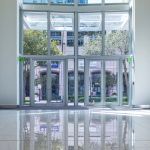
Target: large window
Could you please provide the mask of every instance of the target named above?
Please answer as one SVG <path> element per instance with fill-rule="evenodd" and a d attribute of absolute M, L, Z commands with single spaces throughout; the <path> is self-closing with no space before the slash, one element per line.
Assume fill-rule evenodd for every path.
<path fill-rule="evenodd" d="M 47 13 L 43 12 L 24 12 L 23 19 L 23 30 L 24 28 L 23 37 L 23 53 L 26 55 L 47 55 L 48 53 L 48 49 L 47 32 Z"/>
<path fill-rule="evenodd" d="M 131 41 L 129 40 L 130 34 L 130 20 L 128 2 L 127 0 L 104 0 L 106 1 L 98 0 L 51 0 L 51 5 L 41 5 L 41 8 L 37 5 L 31 5 L 34 1 L 24 0 L 25 3 L 31 3 L 29 5 L 25 5 L 22 15 L 22 19 L 21 46 L 20 53 L 23 58 L 22 72 L 23 88 L 22 100 L 24 98 L 24 104 L 38 105 L 42 104 L 49 105 L 59 105 L 57 104 L 68 105 L 101 105 L 113 103 L 118 104 L 122 101 L 122 104 L 128 104 L 129 100 L 130 90 L 129 82 L 131 73 L 130 74 L 132 60 L 131 56 L 132 52 L 130 48 Z M 47 3 L 43 0 L 36 2 L 37 3 Z M 85 4 L 96 4 L 94 5 L 83 5 Z M 98 3 L 101 7 L 97 7 Z"/>
<path fill-rule="evenodd" d="M 106 32 L 105 41 L 105 54 L 108 55 L 127 55 L 129 51 L 129 18 L 128 13 L 124 12 L 114 12 L 112 13 L 106 13 L 105 16 L 105 28 Z"/>
<path fill-rule="evenodd" d="M 79 13 L 79 24 L 78 41 L 79 46 L 78 53 L 80 55 L 100 55 L 102 51 L 102 20 L 101 13 Z"/>
<path fill-rule="evenodd" d="M 51 13 L 50 16 L 50 26 L 51 38 L 50 43 L 51 51 L 51 55 L 74 55 L 74 46 L 69 43 L 68 44 L 69 40 L 68 38 L 67 40 L 69 33 L 72 33 L 71 38 L 71 40 L 74 40 L 74 34 L 73 36 L 74 30 L 74 14 L 72 13 Z M 54 34 L 55 31 L 55 36 Z"/>

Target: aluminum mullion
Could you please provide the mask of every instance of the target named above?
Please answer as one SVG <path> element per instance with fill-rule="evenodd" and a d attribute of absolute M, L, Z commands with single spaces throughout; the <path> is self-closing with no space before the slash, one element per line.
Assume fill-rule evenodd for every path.
<path fill-rule="evenodd" d="M 24 87 L 24 83 L 23 70 L 24 72 L 23 67 L 23 63 L 19 62 L 19 80 L 20 80 L 19 84 L 20 82 L 19 86 L 19 90 L 20 94 L 19 92 L 20 96 L 19 94 L 20 100 L 20 105 L 23 106 L 24 105 L 25 95 L 25 91 L 23 87 Z"/>
<path fill-rule="evenodd" d="M 83 56 L 79 55 L 78 58 L 79 59 L 86 59 L 84 58 L 89 59 L 94 59 L 92 60 L 96 59 L 94 60 L 100 59 L 98 60 L 102 59 L 100 60 L 107 60 L 105 59 L 110 60 L 115 60 L 124 59 L 129 57 L 129 55 L 119 56 L 120 55 L 115 56 L 117 55 L 110 56 L 104 55 L 106 56 L 99 55 L 95 55 L 87 56 L 89 55 L 85 56 L 87 55 Z M 39 55 L 41 56 L 35 55 L 21 55 L 19 56 L 23 56 L 27 58 L 31 58 L 36 60 L 37 59 L 46 59 L 50 60 L 48 59 L 54 60 L 59 59 L 57 60 L 68 59 L 73 59 L 76 57 L 72 55 L 73 56 L 51 56 Z"/>
<path fill-rule="evenodd" d="M 128 82 L 129 85 L 127 91 L 128 89 L 128 104 L 131 108 L 132 106 L 132 95 L 133 89 L 132 88 L 133 84 L 132 77 L 132 63 L 133 62 L 129 63 L 129 84 Z"/>
<path fill-rule="evenodd" d="M 106 96 L 105 87 L 106 83 L 105 74 L 105 62 L 103 59 L 101 62 L 101 104 L 104 105 L 105 105 L 106 101 L 105 103 Z"/>
<path fill-rule="evenodd" d="M 47 12 L 47 33 L 48 47 L 48 56 L 52 55 L 51 54 L 51 49 L 50 51 L 51 48 L 51 44 L 50 46 L 51 42 L 51 36 L 50 32 L 51 34 L 50 29 L 50 12 Z"/>
<path fill-rule="evenodd" d="M 50 104 L 50 103 L 52 99 L 52 91 L 51 76 L 51 61 L 47 61 L 47 102 L 49 106 Z M 48 43 L 48 56 L 51 56 L 51 49 L 50 51 L 51 48 L 51 44 L 50 46 L 51 42 L 51 36 L 50 32 L 51 34 L 50 29 L 50 12 L 47 12 L 47 35 L 48 39 L 47 37 Z M 49 0 L 49 4 L 50 6 L 50 2 Z"/>
<path fill-rule="evenodd" d="M 90 83 L 89 78 L 89 60 L 86 60 L 85 58 L 85 63 L 84 68 L 85 72 L 84 73 L 84 98 L 85 96 L 84 101 L 85 106 L 87 106 L 89 103 L 89 85 L 90 85 L 89 81 Z"/>
<path fill-rule="evenodd" d="M 106 96 L 105 92 L 106 94 L 105 89 L 105 84 L 106 86 L 105 81 L 106 83 L 105 78 L 105 62 L 103 59 L 101 62 L 101 105 L 104 105 L 105 103 L 105 94 Z M 105 54 L 105 12 L 102 12 L 102 56 L 106 55 Z M 103 3 L 104 6 L 104 0 L 102 1 Z"/>
<path fill-rule="evenodd" d="M 20 93 L 20 97 L 19 95 L 20 99 L 20 105 L 23 106 L 24 104 L 25 95 L 24 86 L 24 81 L 23 77 L 24 79 L 23 74 L 23 63 L 19 62 L 19 73 L 20 87 L 20 91 L 19 89 Z M 19 21 L 20 25 L 19 36 L 19 54 L 22 54 L 23 56 L 23 12 L 24 11 L 20 10 L 20 14 L 19 18 L 20 20 Z"/>
<path fill-rule="evenodd" d="M 119 73 L 118 76 L 119 77 L 118 82 L 119 82 L 118 85 L 118 95 L 119 101 L 118 101 L 120 106 L 123 105 L 123 70 L 122 61 L 124 60 L 119 60 L 118 64 L 119 63 L 118 67 L 119 66 L 118 70 L 119 68 L 118 73 Z"/>
<path fill-rule="evenodd" d="M 34 94 L 34 62 L 31 58 L 30 61 L 30 100 L 31 104 L 29 105 L 34 106 L 35 105 L 34 102 L 35 99 Z"/>
<path fill-rule="evenodd" d="M 63 96 L 64 94 L 63 99 L 63 107 L 65 105 L 66 107 L 68 102 L 67 98 L 67 94 L 65 93 L 69 93 L 67 91 L 66 79 L 67 81 L 67 75 L 66 71 L 68 67 L 66 66 L 67 64 L 67 60 L 64 60 L 63 63 L 63 71 L 62 69 L 63 75 L 63 86 L 64 84 L 63 92 Z"/>
<path fill-rule="evenodd" d="M 65 106 L 68 106 L 68 60 L 66 60 L 68 59 L 64 60 L 64 68 L 63 66 L 64 70 L 63 72 L 64 84 L 64 102 L 63 102 Z"/>
<path fill-rule="evenodd" d="M 51 61 L 47 61 L 47 102 L 49 105 L 52 97 L 52 93 L 51 90 L 52 92 L 51 81 Z"/>
<path fill-rule="evenodd" d="M 102 56 L 106 55 L 105 54 L 105 12 L 102 12 Z"/>
<path fill-rule="evenodd" d="M 129 93 L 128 100 L 128 104 L 131 108 L 132 105 L 133 93 L 133 72 L 134 66 L 133 62 L 134 64 L 133 59 L 132 61 L 129 65 L 129 90 L 128 94 Z M 134 50 L 134 45 L 131 43 L 133 43 L 133 39 L 132 35 L 133 37 L 132 24 L 132 6 L 129 10 L 129 54 L 133 56 L 134 58 L 134 52 L 133 48 Z"/>
<path fill-rule="evenodd" d="M 73 5 L 68 5 L 70 6 L 64 5 L 45 5 L 35 4 L 37 5 L 29 4 L 23 4 L 22 7 L 23 10 L 32 11 L 45 11 L 58 12 L 86 12 L 84 13 L 92 12 L 109 11 L 128 11 L 129 9 L 129 4 L 119 4 L 121 5 L 116 4 L 98 5 L 99 4 L 93 5 L 84 5 L 86 6 L 78 5 L 79 6 Z M 60 11 L 60 7 L 61 7 L 61 11 Z"/>
<path fill-rule="evenodd" d="M 24 11 L 20 10 L 20 18 L 19 16 L 20 21 L 19 22 L 20 24 L 19 37 L 20 35 L 19 40 L 20 38 L 19 45 L 19 54 L 23 54 L 23 42 L 24 38 L 22 37 L 24 37 L 23 26 L 23 12 Z"/>
<path fill-rule="evenodd" d="M 75 35 L 74 33 L 75 37 L 74 36 L 75 40 L 75 44 L 73 45 L 75 45 L 74 49 L 75 57 L 75 106 L 79 105 L 78 104 L 78 13 L 76 12 L 73 14 L 75 15 L 74 18 L 74 31 Z"/>
<path fill-rule="evenodd" d="M 120 76 L 121 78 L 120 73 L 120 61 L 117 61 L 117 104 L 120 106 L 122 103 L 120 97 L 120 89 L 121 85 L 119 84 L 121 83 L 120 80 Z"/>
<path fill-rule="evenodd" d="M 132 50 L 133 52 L 132 47 L 132 8 L 130 8 L 128 13 L 129 15 L 129 28 L 128 26 L 129 32 L 129 40 L 128 38 L 129 46 L 129 55 L 132 55 Z"/>

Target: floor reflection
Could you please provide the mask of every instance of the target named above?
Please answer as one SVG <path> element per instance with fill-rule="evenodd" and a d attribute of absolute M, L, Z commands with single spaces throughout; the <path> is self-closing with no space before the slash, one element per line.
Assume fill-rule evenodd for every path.
<path fill-rule="evenodd" d="M 95 113 L 95 110 L 80 110 L 76 111 L 68 110 L 59 110 L 55 111 L 26 111 L 26 113 L 22 112 L 20 124 L 20 137 L 22 142 L 20 144 L 20 150 L 132 150 L 133 145 L 132 142 L 133 141 L 132 136 L 133 129 L 132 128 L 132 124 L 131 117 L 124 115 L 117 115 L 103 114 Z"/>
<path fill-rule="evenodd" d="M 50 111 L 42 110 L 26 110 L 22 111 L 16 110 L 0 110 L 0 150 L 150 150 L 150 136 L 149 132 L 150 128 L 150 110 L 117 110 L 97 108 L 87 110 L 54 110 Z"/>

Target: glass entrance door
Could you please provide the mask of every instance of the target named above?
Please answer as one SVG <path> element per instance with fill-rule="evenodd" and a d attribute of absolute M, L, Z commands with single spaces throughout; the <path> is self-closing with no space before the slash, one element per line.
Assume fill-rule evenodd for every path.
<path fill-rule="evenodd" d="M 46 61 L 33 61 L 33 71 L 32 69 L 33 75 L 33 80 L 32 78 L 33 84 L 33 93 L 30 94 L 33 94 L 33 98 L 31 104 L 38 105 L 44 104 L 48 104 L 47 86 L 48 76 L 48 62 Z"/>
<path fill-rule="evenodd" d="M 85 84 L 84 82 L 85 88 L 85 105 L 92 105 L 96 106 L 101 105 L 118 105 L 119 103 L 119 91 L 121 90 L 119 81 L 121 80 L 119 77 L 119 61 L 117 60 L 86 60 L 85 58 Z"/>
<path fill-rule="evenodd" d="M 118 105 L 127 104 L 128 102 L 129 73 L 127 63 L 123 66 L 123 60 L 112 60 L 104 59 L 106 60 L 94 59 L 85 59 L 83 60 L 79 60 L 78 67 L 78 100 L 77 105 L 92 105 L 96 106 L 101 105 Z M 30 86 L 31 104 L 32 106 L 36 105 L 53 106 L 75 106 L 75 77 L 74 70 L 75 72 L 74 63 L 74 59 L 64 59 L 62 60 L 31 60 L 30 75 Z"/>
<path fill-rule="evenodd" d="M 56 105 L 64 105 L 65 101 L 65 78 L 64 73 L 65 71 L 64 66 L 64 62 L 66 61 L 60 60 L 61 61 L 57 60 L 32 60 L 31 71 L 31 105 L 36 105 L 40 106 L 43 105 L 47 106 Z"/>
<path fill-rule="evenodd" d="M 102 83 L 102 75 L 101 77 L 102 73 L 102 61 L 98 60 L 85 60 L 85 104 L 88 105 L 97 105 L 101 104 L 102 101 L 101 96 L 102 92 L 101 91 L 102 85 L 101 87 Z"/>
<path fill-rule="evenodd" d="M 65 83 L 64 68 L 64 62 L 62 61 L 50 61 L 50 83 L 51 81 L 50 86 L 51 86 L 48 90 L 48 92 L 50 96 L 50 104 L 64 104 L 65 98 L 65 85 L 64 81 Z"/>
<path fill-rule="evenodd" d="M 105 79 L 104 77 L 105 83 L 104 87 L 105 91 L 105 98 L 104 98 L 106 106 L 107 105 L 115 105 L 119 104 L 119 93 L 120 89 L 119 91 L 120 86 L 119 81 L 120 81 L 119 78 L 119 62 L 115 60 L 107 60 L 109 61 L 105 61 L 105 69 L 104 67 L 105 73 L 104 75 Z"/>

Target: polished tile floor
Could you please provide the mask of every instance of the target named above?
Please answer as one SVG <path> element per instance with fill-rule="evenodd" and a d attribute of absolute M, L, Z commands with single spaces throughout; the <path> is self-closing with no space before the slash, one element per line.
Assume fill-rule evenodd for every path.
<path fill-rule="evenodd" d="M 82 110 L 0 110 L 0 150 L 150 150 L 150 110 L 117 110 L 94 108 L 96 109 Z"/>

